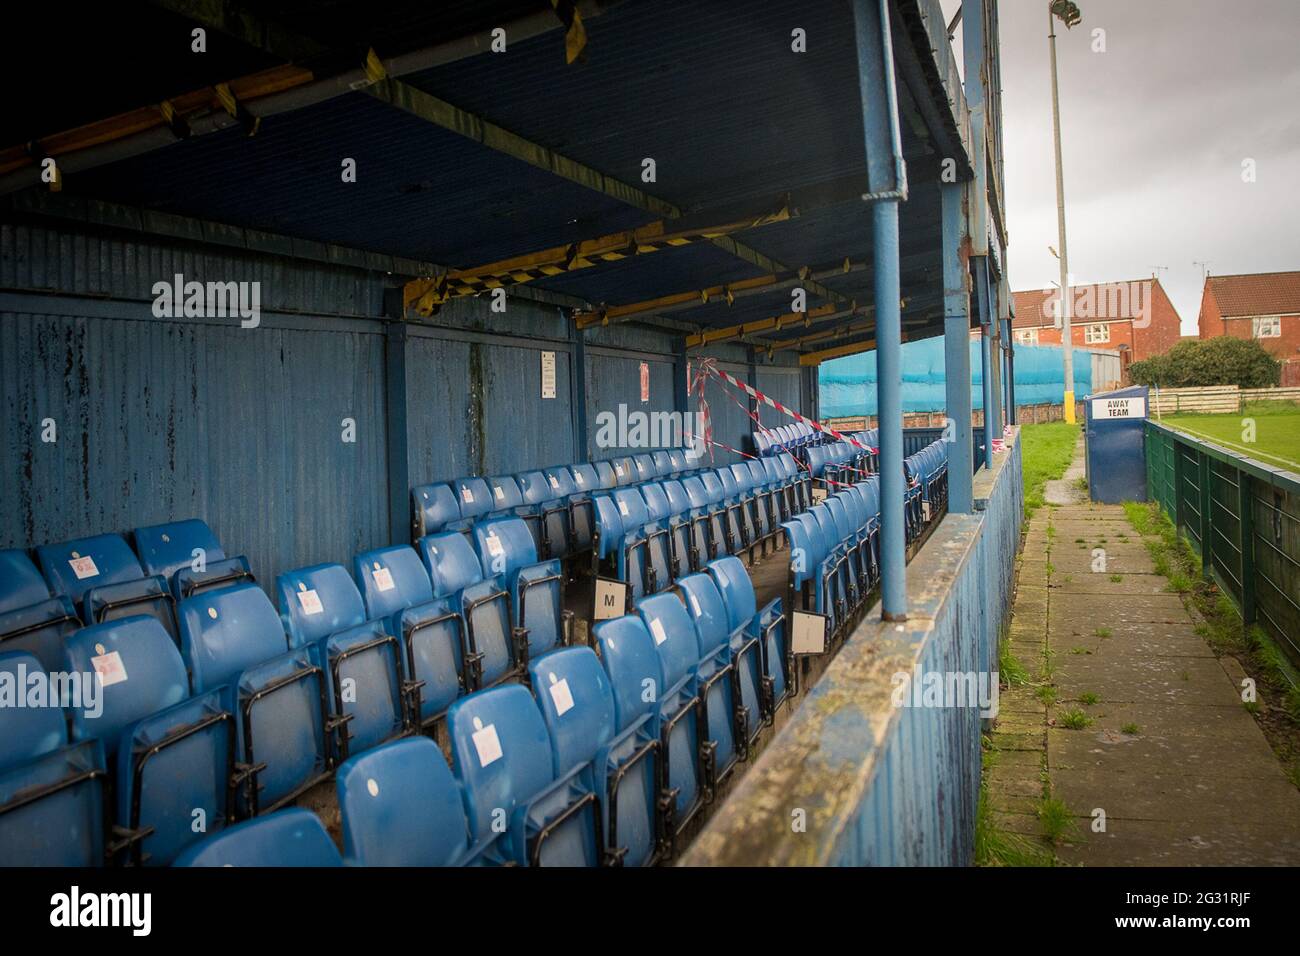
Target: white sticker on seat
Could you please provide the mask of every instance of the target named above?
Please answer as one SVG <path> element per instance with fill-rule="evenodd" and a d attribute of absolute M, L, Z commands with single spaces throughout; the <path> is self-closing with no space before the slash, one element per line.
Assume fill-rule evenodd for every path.
<path fill-rule="evenodd" d="M 300 603 L 303 613 L 307 615 L 315 615 L 323 613 L 323 605 L 316 591 L 314 590 L 300 590 L 296 595 Z"/>
<path fill-rule="evenodd" d="M 574 477 L 577 484 L 585 484 L 584 478 L 581 472 L 574 471 Z"/>
<path fill-rule="evenodd" d="M 92 657 L 92 665 L 101 682 L 104 687 L 127 681 L 128 677 L 118 651 L 113 652 Z"/>
<path fill-rule="evenodd" d="M 382 567 L 373 570 L 372 575 L 377 589 L 381 592 L 385 592 L 394 589 L 395 585 L 390 569 Z"/>
<path fill-rule="evenodd" d="M 485 767 L 504 756 L 494 723 L 489 725 L 473 733 L 472 738 L 481 767 Z"/>
<path fill-rule="evenodd" d="M 557 716 L 562 716 L 574 707 L 574 701 L 566 678 L 552 684 L 548 688 L 555 707 Z"/>
<path fill-rule="evenodd" d="M 620 513 L 624 516 L 628 516 L 629 512 L 628 506 L 625 501 L 620 500 L 618 503 Z"/>
<path fill-rule="evenodd" d="M 472 490 L 467 486 L 461 488 L 462 499 L 467 503 L 474 503 L 474 496 Z"/>
<path fill-rule="evenodd" d="M 559 491 L 559 483 L 557 477 L 553 476 L 548 476 L 549 482 L 553 490 Z"/>
<path fill-rule="evenodd" d="M 504 499 L 504 488 L 501 486 L 496 486 L 494 490 L 496 499 Z"/>
<path fill-rule="evenodd" d="M 504 550 L 500 540 L 493 532 L 485 537 L 485 542 L 491 556 L 496 557 L 501 557 Z"/>
<path fill-rule="evenodd" d="M 690 594 L 689 597 L 693 612 L 697 618 L 702 616 L 702 610 L 697 597 L 693 594 Z"/>
<path fill-rule="evenodd" d="M 656 645 L 660 645 L 667 640 L 666 632 L 661 620 L 656 618 L 651 620 L 650 624 L 650 628 Z"/>
<path fill-rule="evenodd" d="M 69 563 L 76 576 L 79 580 L 91 577 L 97 576 L 99 573 L 92 557 L 89 556 L 70 558 Z"/>

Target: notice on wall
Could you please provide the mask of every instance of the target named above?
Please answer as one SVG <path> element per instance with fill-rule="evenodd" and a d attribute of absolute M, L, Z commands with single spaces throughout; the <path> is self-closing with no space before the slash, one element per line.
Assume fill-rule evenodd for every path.
<path fill-rule="evenodd" d="M 640 401 L 643 403 L 648 403 L 650 399 L 650 368 L 648 362 L 640 362 Z"/>
<path fill-rule="evenodd" d="M 1098 398 L 1092 400 L 1092 419 L 1130 419 L 1146 417 L 1146 400 L 1141 396 L 1122 398 Z"/>
<path fill-rule="evenodd" d="M 541 351 L 541 398 L 546 399 L 556 399 L 556 353 L 552 351 Z"/>

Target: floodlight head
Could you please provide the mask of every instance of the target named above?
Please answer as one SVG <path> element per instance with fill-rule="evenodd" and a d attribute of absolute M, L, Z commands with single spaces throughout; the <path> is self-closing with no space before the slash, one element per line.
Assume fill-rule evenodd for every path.
<path fill-rule="evenodd" d="M 1062 21 L 1068 29 L 1080 23 L 1082 18 L 1078 5 L 1070 0 L 1051 0 L 1050 7 L 1052 14 Z"/>

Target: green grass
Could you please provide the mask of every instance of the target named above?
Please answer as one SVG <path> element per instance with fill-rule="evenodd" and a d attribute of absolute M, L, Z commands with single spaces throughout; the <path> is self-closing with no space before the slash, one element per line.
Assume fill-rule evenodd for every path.
<path fill-rule="evenodd" d="M 1294 404 L 1281 402 L 1249 403 L 1241 414 L 1181 414 L 1164 417 L 1163 423 L 1265 463 L 1300 471 L 1300 408 Z M 1244 421 L 1247 417 L 1255 421 L 1254 442 L 1243 441 Z"/>
<path fill-rule="evenodd" d="M 1039 804 L 1038 812 L 1039 822 L 1043 835 L 1051 844 L 1058 845 L 1067 840 L 1077 829 L 1078 824 L 1073 814 L 1065 803 L 1058 798 L 1044 797 Z"/>
<path fill-rule="evenodd" d="M 1072 708 L 1061 713 L 1058 718 L 1058 724 L 1065 729 L 1080 730 L 1087 728 L 1092 722 L 1092 718 L 1077 708 Z"/>
<path fill-rule="evenodd" d="M 1024 666 L 1011 650 L 1009 636 L 1004 636 L 999 645 L 999 678 L 1009 687 L 1022 686 L 1030 683 L 1030 675 Z"/>
<path fill-rule="evenodd" d="M 1091 692 L 1086 692 L 1080 695 L 1080 702 L 1085 705 L 1089 706 L 1097 704 L 1101 699 L 1098 694 Z"/>
<path fill-rule="evenodd" d="M 1127 722 L 1121 728 L 1121 732 L 1127 735 L 1137 735 L 1140 731 L 1139 725 L 1133 722 Z"/>
<path fill-rule="evenodd" d="M 1025 518 L 1029 517 L 1044 504 L 1043 491 L 1047 481 L 1061 478 L 1070 463 L 1080 430 L 1078 425 L 1061 422 L 1022 425 L 1021 438 L 1025 495 L 1024 500 Z"/>

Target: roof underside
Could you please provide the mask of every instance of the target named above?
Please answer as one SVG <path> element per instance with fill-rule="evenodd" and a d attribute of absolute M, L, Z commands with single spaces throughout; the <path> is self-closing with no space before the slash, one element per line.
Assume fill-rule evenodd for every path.
<path fill-rule="evenodd" d="M 536 280 L 531 286 L 571 297 L 575 307 L 598 310 L 756 278 L 775 271 L 811 268 L 830 298 L 808 291 L 808 309 L 840 314 L 749 337 L 759 347 L 799 339 L 802 352 L 873 340 L 870 215 L 859 194 L 866 189 L 864 143 L 851 7 L 847 0 L 781 0 L 741 5 L 662 0 L 618 3 L 585 21 L 587 40 L 582 60 L 566 65 L 564 29 L 512 42 L 504 55 L 485 52 L 403 77 L 401 82 L 668 204 L 690 220 L 727 222 L 776 209 L 791 195 L 790 219 L 731 233 L 729 237 L 772 261 L 757 265 L 718 242 L 702 241 Z M 67 176 L 67 193 L 467 269 L 668 219 L 386 103 L 362 90 L 266 118 L 252 138 L 235 126 Z M 304 3 L 242 3 L 240 8 L 297 27 L 336 57 L 344 38 L 426 46 L 549 7 L 549 3 L 451 4 L 431 19 L 425 5 L 372 1 L 322 4 L 309 16 Z M 910 192 L 900 217 L 904 335 L 916 339 L 943 332 L 938 151 L 904 82 L 899 91 Z M 733 298 L 719 297 L 661 314 L 678 328 L 718 329 L 789 313 L 792 282 Z M 266 54 L 223 40 L 232 62 L 263 64 Z M 895 30 L 896 57 L 917 55 L 903 31 Z M 791 52 L 791 30 L 807 32 L 807 53 Z M 341 181 L 343 159 L 356 160 L 356 183 Z M 660 310 L 648 309 L 625 319 L 654 323 Z M 647 157 L 656 163 L 653 183 L 641 178 Z M 917 4 L 902 0 L 899 10 L 914 16 Z M 175 15 L 145 5 L 142 14 Z"/>

